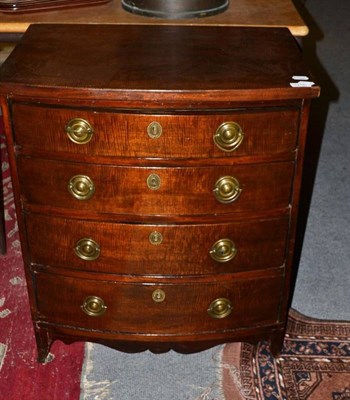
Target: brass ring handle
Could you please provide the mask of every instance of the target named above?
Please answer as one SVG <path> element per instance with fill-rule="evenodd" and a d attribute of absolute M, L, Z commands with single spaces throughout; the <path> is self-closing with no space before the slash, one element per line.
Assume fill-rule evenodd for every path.
<path fill-rule="evenodd" d="M 225 176 L 218 179 L 213 190 L 215 196 L 218 201 L 225 204 L 234 202 L 240 195 L 242 190 L 239 185 L 239 181 L 235 177 L 231 176 Z"/>
<path fill-rule="evenodd" d="M 235 122 L 225 122 L 219 126 L 214 135 L 213 138 L 215 145 L 220 149 L 226 152 L 231 152 L 237 149 L 241 144 L 244 138 L 244 134 L 239 124 Z"/>
<path fill-rule="evenodd" d="M 224 318 L 231 314 L 233 308 L 231 303 L 229 299 L 223 298 L 218 298 L 211 303 L 207 311 L 209 315 L 213 318 L 218 319 Z"/>
<path fill-rule="evenodd" d="M 221 239 L 214 243 L 210 251 L 209 252 L 210 255 L 214 260 L 222 263 L 227 262 L 231 260 L 236 256 L 237 252 L 237 250 L 233 241 L 227 238 L 223 239 Z"/>
<path fill-rule="evenodd" d="M 82 309 L 87 315 L 92 316 L 100 316 L 104 314 L 107 308 L 104 303 L 103 299 L 97 296 L 89 296 L 87 297 L 86 297 L 82 305 L 81 306 Z"/>
<path fill-rule="evenodd" d="M 88 238 L 81 238 L 76 244 L 74 248 L 74 251 L 77 256 L 81 259 L 88 261 L 92 261 L 97 259 L 100 255 L 100 248 L 99 244 L 92 239 Z"/>
<path fill-rule="evenodd" d="M 91 178 L 85 175 L 77 175 L 72 177 L 69 181 L 68 186 L 68 190 L 70 194 L 74 197 L 79 200 L 86 200 L 90 199 L 93 195 L 95 191 L 95 186 Z"/>
<path fill-rule="evenodd" d="M 158 139 L 162 134 L 163 129 L 162 128 L 161 124 L 158 122 L 152 122 L 148 125 L 147 129 L 147 133 L 150 138 L 154 139 Z"/>
<path fill-rule="evenodd" d="M 166 296 L 164 291 L 161 289 L 157 289 L 153 291 L 152 296 L 153 301 L 159 303 L 164 301 Z"/>
<path fill-rule="evenodd" d="M 93 128 L 89 122 L 83 119 L 79 118 L 72 119 L 66 124 L 65 129 L 69 139 L 73 142 L 77 144 L 85 144 L 89 142 L 92 138 L 94 132 Z"/>

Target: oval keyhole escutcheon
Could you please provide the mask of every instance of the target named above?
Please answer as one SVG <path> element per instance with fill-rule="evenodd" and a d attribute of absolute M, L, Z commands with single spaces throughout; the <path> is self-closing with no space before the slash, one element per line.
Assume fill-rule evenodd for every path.
<path fill-rule="evenodd" d="M 147 179 L 147 185 L 149 189 L 153 190 L 157 190 L 159 189 L 161 184 L 161 180 L 159 176 L 156 174 L 150 174 Z"/>

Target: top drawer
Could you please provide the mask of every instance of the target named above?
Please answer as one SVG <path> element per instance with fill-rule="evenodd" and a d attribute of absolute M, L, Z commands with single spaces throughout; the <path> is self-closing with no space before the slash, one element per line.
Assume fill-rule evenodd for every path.
<path fill-rule="evenodd" d="M 296 146 L 299 110 L 294 109 L 234 111 L 223 114 L 205 114 L 185 115 L 181 114 L 163 115 L 109 112 L 63 108 L 52 108 L 43 106 L 14 103 L 12 107 L 15 139 L 16 144 L 20 145 L 24 153 L 40 152 L 65 153 L 94 156 L 192 158 L 246 156 L 266 156 L 293 151 Z"/>

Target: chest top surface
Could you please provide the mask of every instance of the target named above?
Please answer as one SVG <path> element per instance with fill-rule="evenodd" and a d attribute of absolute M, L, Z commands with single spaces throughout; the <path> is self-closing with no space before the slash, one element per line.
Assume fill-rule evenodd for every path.
<path fill-rule="evenodd" d="M 167 99 L 171 98 L 176 99 L 187 95 L 200 93 L 204 98 L 209 91 L 217 97 L 226 96 L 236 99 L 254 100 L 257 96 L 269 100 L 311 97 L 317 96 L 319 89 L 316 85 L 310 88 L 294 88 L 290 85 L 295 75 L 310 76 L 295 40 L 287 29 L 281 28 L 187 27 L 181 26 L 149 26 L 85 25 L 58 25 L 43 24 L 30 27 L 14 51 L 4 64 L 0 76 L 1 93 L 15 92 L 20 88 L 21 94 L 31 93 L 34 88 L 45 92 L 54 88 L 63 96 L 72 90 L 78 90 L 86 95 L 102 98 L 111 96 L 122 97 L 128 92 L 128 98 L 152 94 L 152 98 Z"/>

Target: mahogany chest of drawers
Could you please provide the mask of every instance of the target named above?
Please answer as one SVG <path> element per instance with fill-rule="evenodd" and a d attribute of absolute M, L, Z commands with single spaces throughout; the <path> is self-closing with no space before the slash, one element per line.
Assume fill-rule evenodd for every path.
<path fill-rule="evenodd" d="M 76 25 L 32 25 L 4 64 L 0 76 L 1 102 L 8 144 L 20 234 L 32 314 L 38 346 L 39 361 L 44 361 L 54 340 L 60 339 L 67 343 L 80 340 L 98 342 L 123 351 L 198 351 L 223 342 L 271 340 L 272 350 L 277 354 L 282 343 L 291 292 L 291 278 L 299 196 L 310 99 L 319 94 L 319 88 L 312 83 L 295 41 L 286 29 L 207 27 Z"/>

